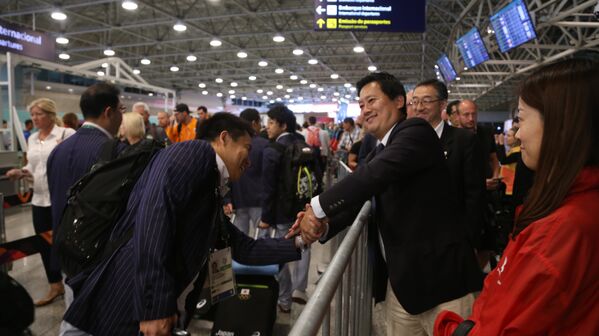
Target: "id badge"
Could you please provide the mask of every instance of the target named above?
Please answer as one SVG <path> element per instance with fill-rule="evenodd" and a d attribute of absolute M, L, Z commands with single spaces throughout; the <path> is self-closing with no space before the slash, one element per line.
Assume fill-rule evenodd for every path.
<path fill-rule="evenodd" d="M 217 251 L 213 251 L 210 255 L 209 262 L 209 273 L 211 297 L 213 304 L 219 302 L 236 294 L 236 290 L 234 274 L 232 267 L 232 259 L 231 248 L 229 247 Z"/>

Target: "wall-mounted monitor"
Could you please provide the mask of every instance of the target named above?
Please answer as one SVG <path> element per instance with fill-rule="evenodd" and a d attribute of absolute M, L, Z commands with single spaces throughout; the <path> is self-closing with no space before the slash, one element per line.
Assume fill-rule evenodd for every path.
<path fill-rule="evenodd" d="M 536 33 L 533 24 L 526 6 L 523 0 L 513 0 L 511 3 L 500 10 L 490 18 L 501 52 L 506 52 L 526 42 L 536 38 Z"/>
<path fill-rule="evenodd" d="M 457 76 L 456 72 L 451 62 L 447 56 L 446 54 L 442 54 L 440 58 L 437 61 L 437 65 L 445 81 L 448 82 L 455 80 Z"/>
<path fill-rule="evenodd" d="M 486 61 L 489 60 L 488 52 L 477 28 L 472 28 L 470 31 L 461 37 L 455 42 L 464 60 L 464 64 L 469 68 L 473 68 L 477 65 Z"/>

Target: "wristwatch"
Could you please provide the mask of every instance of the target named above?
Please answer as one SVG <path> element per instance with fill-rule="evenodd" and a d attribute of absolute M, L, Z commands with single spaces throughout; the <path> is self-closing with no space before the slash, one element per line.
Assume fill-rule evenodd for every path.
<path fill-rule="evenodd" d="M 300 234 L 299 234 L 295 236 L 295 246 L 303 252 L 309 249 L 310 247 L 310 245 L 306 244 Z"/>

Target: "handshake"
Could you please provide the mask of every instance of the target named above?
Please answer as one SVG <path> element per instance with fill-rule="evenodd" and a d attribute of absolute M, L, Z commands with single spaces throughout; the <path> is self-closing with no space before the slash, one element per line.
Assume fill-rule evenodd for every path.
<path fill-rule="evenodd" d="M 299 234 L 306 245 L 311 245 L 315 241 L 322 237 L 328 230 L 328 220 L 326 217 L 321 219 L 317 218 L 313 211 L 312 207 L 308 204 L 305 205 L 305 211 L 302 211 L 297 214 L 297 218 L 295 222 L 289 230 L 285 237 L 287 239 Z"/>

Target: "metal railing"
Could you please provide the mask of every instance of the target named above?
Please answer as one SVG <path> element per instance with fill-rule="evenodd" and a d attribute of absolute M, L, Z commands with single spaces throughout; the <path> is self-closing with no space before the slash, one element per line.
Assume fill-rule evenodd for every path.
<path fill-rule="evenodd" d="M 344 238 L 319 282 L 313 294 L 295 323 L 289 335 L 296 336 L 304 336 L 317 335 L 319 328 L 323 336 L 331 335 L 331 330 L 336 335 L 369 335 L 372 322 L 372 263 L 368 263 L 368 249 L 367 244 L 368 236 L 367 220 L 372 205 L 368 200 L 362 207 L 352 225 L 348 228 Z M 341 161 L 338 173 L 338 181 L 350 174 L 351 170 Z M 331 326 L 331 316 L 334 312 L 334 324 Z"/>

